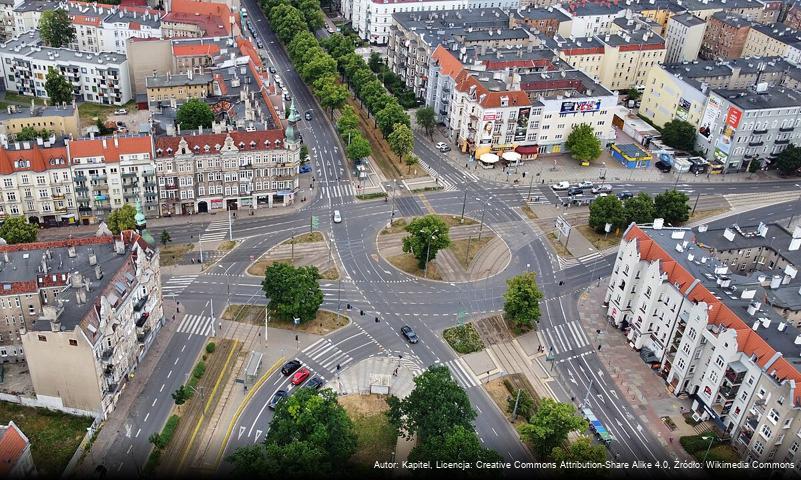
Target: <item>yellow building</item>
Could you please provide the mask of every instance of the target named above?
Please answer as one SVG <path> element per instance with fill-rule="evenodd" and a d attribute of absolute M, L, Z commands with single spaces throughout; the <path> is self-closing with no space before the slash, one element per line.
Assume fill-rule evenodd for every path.
<path fill-rule="evenodd" d="M 754 25 L 749 30 L 743 50 L 742 57 L 758 57 L 775 56 L 782 57 L 793 63 L 797 63 L 801 54 L 799 47 L 801 44 L 801 34 L 795 30 L 788 27 L 778 28 L 778 25 Z"/>
<path fill-rule="evenodd" d="M 598 76 L 600 83 L 605 87 L 611 90 L 621 90 L 642 87 L 645 83 L 649 71 L 652 66 L 661 64 L 664 59 L 666 50 L 664 39 L 648 30 L 639 30 L 628 33 L 624 32 L 619 34 L 599 37 L 604 46 L 604 54 L 600 66 Z"/>
<path fill-rule="evenodd" d="M 46 129 L 52 132 L 57 136 L 67 136 L 80 137 L 80 125 L 79 112 L 75 105 L 22 107 L 11 105 L 4 110 L 0 111 L 0 134 L 7 135 L 18 133 L 24 128 L 31 127 L 39 131 Z"/>
<path fill-rule="evenodd" d="M 174 102 L 180 104 L 191 98 L 207 98 L 212 92 L 212 88 L 213 78 L 211 74 L 195 74 L 190 71 L 186 74 L 174 75 L 170 74 L 162 75 L 149 76 L 145 78 L 145 82 L 148 102 L 149 105 L 156 105 L 158 101 L 167 104 Z"/>
<path fill-rule="evenodd" d="M 639 110 L 639 114 L 655 125 L 661 127 L 666 123 L 674 119 L 684 120 L 697 126 L 702 116 L 706 101 L 706 96 L 703 92 L 700 83 L 690 78 L 683 78 L 674 71 L 660 65 L 655 65 L 649 70 Z M 669 68 L 682 67 L 682 65 L 676 65 Z"/>

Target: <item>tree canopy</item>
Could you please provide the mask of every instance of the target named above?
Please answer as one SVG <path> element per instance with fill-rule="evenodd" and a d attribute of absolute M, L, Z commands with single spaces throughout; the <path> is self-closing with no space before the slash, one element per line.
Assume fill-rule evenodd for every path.
<path fill-rule="evenodd" d="M 482 461 L 486 463 L 499 461 L 503 458 L 495 451 L 483 447 L 474 429 L 464 425 L 456 425 L 442 435 L 427 438 L 416 445 L 410 453 L 408 459 L 413 462 L 421 461 L 438 462 L 473 462 Z M 469 475 L 471 473 L 482 478 L 486 477 L 487 471 L 483 469 L 463 472 Z"/>
<path fill-rule="evenodd" d="M 540 312 L 539 303 L 543 296 L 536 283 L 536 274 L 533 272 L 528 272 L 511 278 L 507 280 L 507 289 L 503 296 L 505 301 L 504 306 L 504 311 L 506 318 L 512 321 L 517 326 L 523 328 L 529 328 L 538 323 L 540 316 Z"/>
<path fill-rule="evenodd" d="M 665 222 L 675 226 L 688 220 L 690 211 L 689 198 L 685 193 L 672 189 L 659 194 L 654 198 L 655 218 L 663 218 Z"/>
<path fill-rule="evenodd" d="M 563 444 L 567 439 L 569 433 L 573 431 L 583 431 L 588 428 L 588 424 L 576 411 L 572 404 L 558 402 L 549 398 L 543 398 L 539 404 L 536 411 L 527 424 L 518 427 L 519 432 L 540 455 L 547 456 L 551 454 L 553 449 Z"/>
<path fill-rule="evenodd" d="M 325 25 L 323 13 L 321 9 L 319 0 L 299 0 L 297 3 L 298 10 L 302 13 L 307 25 L 310 30 L 315 31 L 321 29 Z"/>
<path fill-rule="evenodd" d="M 794 175 L 798 175 L 799 171 L 801 168 L 801 147 L 793 145 L 790 146 L 778 154 L 776 162 L 777 168 L 781 175 L 789 176 Z"/>
<path fill-rule="evenodd" d="M 409 127 L 399 123 L 394 125 L 392 133 L 387 137 L 387 141 L 392 151 L 401 159 L 412 151 L 414 144 L 414 139 L 413 134 Z"/>
<path fill-rule="evenodd" d="M 271 8 L 269 12 L 269 17 L 272 28 L 282 43 L 287 44 L 291 41 L 296 34 L 309 30 L 303 13 L 295 7 L 285 4 L 280 4 Z"/>
<path fill-rule="evenodd" d="M 428 136 L 431 137 L 433 130 L 436 125 L 435 113 L 433 107 L 421 107 L 416 110 L 415 114 L 417 123 L 423 128 Z"/>
<path fill-rule="evenodd" d="M 357 115 L 351 106 L 345 104 L 340 110 L 340 117 L 337 121 L 336 126 L 338 131 L 341 135 L 345 132 L 349 130 L 356 130 L 359 125 L 359 120 Z"/>
<path fill-rule="evenodd" d="M 390 102 L 386 106 L 376 114 L 376 119 L 378 126 L 385 138 L 388 138 L 395 129 L 398 124 L 404 125 L 408 128 L 410 124 L 409 118 L 401 107 L 395 102 Z"/>
<path fill-rule="evenodd" d="M 355 134 L 351 135 L 350 142 L 346 147 L 346 155 L 352 162 L 363 158 L 369 157 L 372 153 L 371 146 L 368 140 L 363 137 L 360 133 L 356 132 Z"/>
<path fill-rule="evenodd" d="M 328 109 L 332 116 L 334 110 L 343 107 L 346 103 L 348 96 L 348 91 L 345 86 L 337 83 L 332 77 L 331 80 L 324 83 L 323 87 L 315 92 L 319 98 L 322 107 Z"/>
<path fill-rule="evenodd" d="M 269 300 L 268 307 L 279 320 L 290 321 L 297 317 L 303 322 L 314 319 L 319 308 L 323 301 L 323 294 L 318 283 L 320 276 L 318 269 L 314 266 L 296 267 L 283 263 L 274 263 L 265 269 L 265 277 L 262 283 L 262 288 Z"/>
<path fill-rule="evenodd" d="M 661 138 L 664 143 L 669 146 L 680 150 L 689 151 L 693 151 L 696 139 L 696 128 L 690 123 L 683 120 L 675 119 L 666 123 L 663 127 L 661 134 Z"/>
<path fill-rule="evenodd" d="M 29 223 L 23 216 L 13 216 L 7 217 L 0 227 L 0 238 L 4 239 L 8 244 L 31 243 L 36 241 L 38 233 L 38 225 Z"/>
<path fill-rule="evenodd" d="M 421 270 L 424 269 L 427 263 L 436 257 L 438 251 L 449 247 L 451 243 L 449 236 L 449 227 L 438 215 L 427 215 L 416 218 L 407 225 L 405 229 L 409 234 L 403 240 L 403 252 L 412 254 L 418 261 L 418 265 Z"/>
<path fill-rule="evenodd" d="M 126 204 L 121 207 L 111 212 L 111 214 L 107 217 L 106 222 L 107 225 L 113 234 L 117 235 L 122 231 L 134 229 L 136 228 L 136 220 L 135 222 L 136 208 L 129 204 Z"/>
<path fill-rule="evenodd" d="M 605 226 L 607 223 L 612 224 L 612 229 L 625 227 L 626 215 L 622 202 L 614 195 L 596 198 L 590 205 L 589 210 L 589 226 L 598 233 L 605 233 Z"/>
<path fill-rule="evenodd" d="M 654 201 L 648 193 L 644 192 L 640 192 L 635 196 L 624 201 L 625 226 L 633 222 L 640 224 L 651 223 L 655 217 L 655 212 Z"/>
<path fill-rule="evenodd" d="M 73 87 L 69 81 L 55 68 L 49 68 L 48 72 L 45 78 L 45 90 L 52 103 L 55 105 L 59 105 L 64 103 L 71 104 L 74 97 L 74 92 Z"/>
<path fill-rule="evenodd" d="M 582 162 L 588 162 L 597 159 L 601 154 L 601 147 L 600 140 L 597 138 L 591 125 L 587 124 L 581 124 L 574 127 L 569 135 L 565 144 L 572 157 Z"/>
<path fill-rule="evenodd" d="M 46 10 L 42 12 L 39 22 L 39 36 L 45 44 L 51 47 L 58 48 L 65 47 L 75 40 L 76 34 L 75 29 L 69 16 L 67 11 L 61 8 L 57 8 L 52 10 Z"/>
<path fill-rule="evenodd" d="M 606 449 L 603 445 L 595 444 L 587 437 L 583 436 L 566 446 L 558 446 L 554 447 L 551 453 L 552 460 L 558 463 L 565 462 L 590 462 L 601 463 L 605 462 L 607 458 Z"/>
<path fill-rule="evenodd" d="M 211 127 L 214 117 L 213 111 L 206 103 L 199 99 L 193 98 L 188 100 L 182 105 L 179 108 L 176 115 L 176 124 L 179 124 L 182 129 L 187 130 L 193 130 L 198 129 L 201 125 L 205 128 Z"/>
<path fill-rule="evenodd" d="M 18 141 L 32 141 L 37 139 L 35 138 L 40 138 L 47 139 L 51 134 L 53 132 L 45 128 L 41 130 L 37 130 L 35 127 L 27 126 L 22 128 L 19 132 L 15 134 L 15 139 Z"/>

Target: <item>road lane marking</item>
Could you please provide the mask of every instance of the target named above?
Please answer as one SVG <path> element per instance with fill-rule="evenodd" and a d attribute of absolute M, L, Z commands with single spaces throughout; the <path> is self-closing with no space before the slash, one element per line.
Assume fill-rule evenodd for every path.
<path fill-rule="evenodd" d="M 145 419 L 144 417 L 144 422 L 148 422 L 147 421 L 149 417 L 149 411 L 146 415 Z"/>

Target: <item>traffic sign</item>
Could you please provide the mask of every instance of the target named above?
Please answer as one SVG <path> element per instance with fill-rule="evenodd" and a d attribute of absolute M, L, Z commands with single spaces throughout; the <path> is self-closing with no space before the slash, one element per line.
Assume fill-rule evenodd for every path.
<path fill-rule="evenodd" d="M 459 310 L 457 314 L 457 319 L 459 327 L 460 326 L 464 325 L 465 310 Z"/>
<path fill-rule="evenodd" d="M 319 217 L 317 216 L 312 216 L 311 218 L 311 222 L 312 228 L 318 228 L 319 226 Z"/>

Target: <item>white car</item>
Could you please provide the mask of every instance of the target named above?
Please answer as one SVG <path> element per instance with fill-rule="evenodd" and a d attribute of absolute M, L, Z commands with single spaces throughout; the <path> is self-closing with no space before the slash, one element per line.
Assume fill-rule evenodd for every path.
<path fill-rule="evenodd" d="M 594 185 L 595 184 L 591 181 L 582 181 L 578 183 L 577 184 L 576 186 L 580 188 L 592 188 Z"/>
<path fill-rule="evenodd" d="M 342 221 L 342 219 L 341 214 L 339 210 L 335 210 L 333 214 L 333 222 L 336 223 L 341 223 Z"/>
<path fill-rule="evenodd" d="M 570 187 L 570 183 L 566 181 L 562 181 L 555 184 L 551 185 L 552 190 L 566 190 Z"/>
<path fill-rule="evenodd" d="M 125 115 L 128 113 L 126 109 L 118 109 L 114 111 L 114 115 Z"/>
<path fill-rule="evenodd" d="M 441 150 L 442 149 L 448 146 L 446 143 L 442 142 L 439 142 L 435 144 L 436 148 Z"/>
<path fill-rule="evenodd" d="M 595 187 L 591 190 L 593 194 L 610 193 L 611 193 L 613 189 L 612 185 L 608 184 L 602 184 Z"/>

